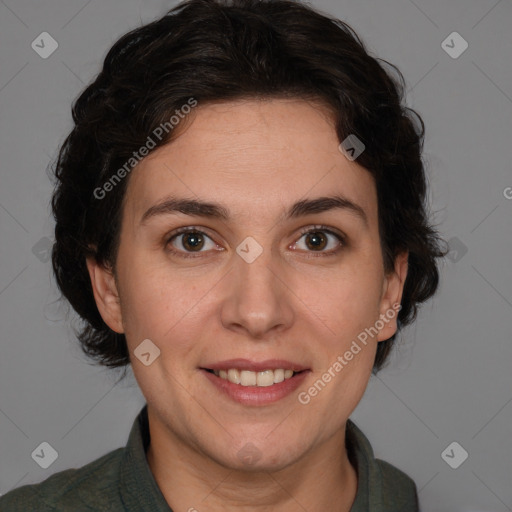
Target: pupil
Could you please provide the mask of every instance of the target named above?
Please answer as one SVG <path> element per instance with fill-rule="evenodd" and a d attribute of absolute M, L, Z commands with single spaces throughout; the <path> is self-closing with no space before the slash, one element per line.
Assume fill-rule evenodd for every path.
<path fill-rule="evenodd" d="M 324 245 L 325 247 L 325 237 L 320 233 L 322 232 L 313 232 L 315 233 L 310 233 L 307 238 L 308 241 L 312 242 L 313 249 L 314 248 L 323 248 Z"/>
<path fill-rule="evenodd" d="M 197 233 L 190 233 L 185 236 L 185 240 L 184 245 L 186 248 L 190 248 L 194 249 L 199 247 L 200 249 L 203 244 L 203 240 L 201 235 Z"/>

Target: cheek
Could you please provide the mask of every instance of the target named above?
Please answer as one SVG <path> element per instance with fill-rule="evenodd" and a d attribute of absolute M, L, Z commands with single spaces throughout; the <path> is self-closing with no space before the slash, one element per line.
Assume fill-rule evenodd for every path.
<path fill-rule="evenodd" d="M 306 306 L 316 314 L 337 338 L 347 340 L 350 336 L 355 336 L 378 319 L 382 283 L 380 275 L 373 266 L 350 267 L 333 268 L 321 274 L 313 271 L 306 280 L 303 273 L 296 278 L 294 286 L 297 296 L 301 298 Z"/>
<path fill-rule="evenodd" d="M 215 296 L 225 284 L 219 283 L 222 273 L 206 271 L 200 267 L 178 268 L 165 258 L 131 253 L 129 261 L 125 258 L 121 265 L 123 320 L 128 342 L 132 347 L 148 337 L 171 353 L 191 349 L 191 340 L 201 339 L 207 319 L 222 309 L 221 299 Z M 289 302 L 298 315 L 297 320 L 301 324 L 304 320 L 314 329 L 322 330 L 323 351 L 337 354 L 363 330 L 374 323 L 378 316 L 381 283 L 377 265 L 359 251 L 358 255 L 350 255 L 337 265 L 320 266 L 306 265 L 296 268 L 287 268 L 281 275 L 289 290 Z M 229 297 L 229 289 L 222 297 Z"/>
<path fill-rule="evenodd" d="M 197 334 L 202 324 L 200 320 L 204 313 L 202 309 L 202 300 L 205 294 L 213 285 L 202 279 L 198 282 L 197 278 L 176 272 L 172 273 L 166 268 L 135 261 L 126 267 L 129 271 L 125 272 L 122 301 L 122 312 L 127 340 L 131 346 L 135 346 L 142 340 L 148 338 L 154 340 L 158 346 L 167 350 L 178 351 L 186 347 Z M 173 340 L 171 345 L 168 340 Z"/>

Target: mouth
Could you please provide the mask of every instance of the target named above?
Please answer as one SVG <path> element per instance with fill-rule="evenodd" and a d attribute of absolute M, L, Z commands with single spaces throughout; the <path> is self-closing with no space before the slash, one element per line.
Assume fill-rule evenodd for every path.
<path fill-rule="evenodd" d="M 239 403 L 251 406 L 261 406 L 276 402 L 295 392 L 311 372 L 311 368 L 295 363 L 280 359 L 275 359 L 259 362 L 255 362 L 244 359 L 232 359 L 232 360 L 209 364 L 198 368 L 219 393 Z"/>
<path fill-rule="evenodd" d="M 296 375 L 307 370 L 295 371 L 288 369 L 281 368 L 275 369 L 268 369 L 258 372 L 247 370 L 243 370 L 236 368 L 231 368 L 227 370 L 216 370 L 205 368 L 202 369 L 234 384 L 246 387 L 252 386 L 255 387 L 266 387 L 271 386 L 292 378 Z"/>

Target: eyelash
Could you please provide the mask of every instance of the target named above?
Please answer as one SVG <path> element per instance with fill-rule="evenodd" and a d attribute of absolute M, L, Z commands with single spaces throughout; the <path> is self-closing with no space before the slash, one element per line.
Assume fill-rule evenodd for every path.
<path fill-rule="evenodd" d="M 346 244 L 346 237 L 340 234 L 323 225 L 316 225 L 307 229 L 303 229 L 300 233 L 299 240 L 305 235 L 309 233 L 323 232 L 334 236 L 340 242 L 341 246 L 336 249 L 328 251 L 321 251 L 314 255 L 315 251 L 306 251 L 313 254 L 305 257 L 310 258 L 336 256 Z M 180 235 L 192 232 L 193 233 L 199 233 L 206 236 L 213 241 L 211 237 L 208 236 L 208 234 L 194 226 L 188 226 L 186 227 L 180 228 L 173 232 L 166 240 L 166 247 L 169 247 L 172 240 Z M 189 253 L 169 248 L 168 251 L 177 256 L 183 258 L 196 258 L 201 257 L 202 252 L 194 253 Z"/>

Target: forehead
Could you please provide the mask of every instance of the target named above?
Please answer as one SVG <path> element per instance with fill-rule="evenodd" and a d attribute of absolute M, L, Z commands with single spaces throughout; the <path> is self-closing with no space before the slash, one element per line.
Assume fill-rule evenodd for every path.
<path fill-rule="evenodd" d="M 149 207 L 169 195 L 192 198 L 197 197 L 228 205 L 231 212 L 240 219 L 274 217 L 286 207 L 297 200 L 339 193 L 363 207 L 370 219 L 376 216 L 377 200 L 373 178 L 367 170 L 347 159 L 338 149 L 339 143 L 329 111 L 317 105 L 313 105 L 305 101 L 273 99 L 198 105 L 185 121 L 177 137 L 170 143 L 154 151 L 132 171 L 125 201 L 128 215 L 137 223 Z"/>

